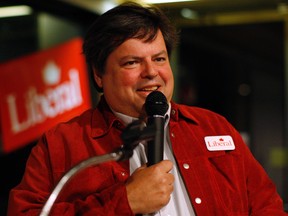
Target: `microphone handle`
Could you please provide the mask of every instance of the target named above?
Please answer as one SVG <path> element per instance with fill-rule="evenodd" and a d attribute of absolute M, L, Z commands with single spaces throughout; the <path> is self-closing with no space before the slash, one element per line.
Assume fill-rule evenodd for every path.
<path fill-rule="evenodd" d="M 150 125 L 154 125 L 155 127 L 155 136 L 152 140 L 147 142 L 147 152 L 148 166 L 150 166 L 159 162 L 163 160 L 164 137 L 164 132 L 165 120 L 164 116 L 159 115 L 155 115 L 153 116 L 148 118 L 148 120 L 147 124 Z"/>

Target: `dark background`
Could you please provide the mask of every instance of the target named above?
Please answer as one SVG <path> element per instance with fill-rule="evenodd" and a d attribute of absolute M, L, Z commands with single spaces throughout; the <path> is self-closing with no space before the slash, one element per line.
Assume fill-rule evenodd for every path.
<path fill-rule="evenodd" d="M 180 43 L 171 60 L 175 78 L 175 91 L 174 100 L 178 102 L 210 109 L 223 115 L 240 131 L 255 156 L 276 184 L 277 188 L 285 203 L 288 203 L 288 175 L 287 112 L 287 63 L 286 57 L 287 25 L 285 20 L 275 7 L 275 3 L 285 3 L 285 1 L 264 1 L 257 6 L 258 0 L 252 1 L 232 1 L 236 4 L 219 1 L 207 1 L 211 4 L 192 3 L 190 7 L 198 10 L 197 18 L 186 21 L 179 17 L 178 12 L 187 4 L 179 4 L 171 6 L 166 4 L 162 6 L 167 12 L 180 30 Z M 23 2 L 32 7 L 34 12 L 30 15 L 17 17 L 0 18 L 0 63 L 62 43 L 74 37 L 83 36 L 88 27 L 100 14 L 62 1 L 39 1 L 0 1 L 0 8 L 9 5 L 16 5 Z M 0 178 L 0 215 L 6 215 L 8 196 L 10 189 L 19 183 L 23 174 L 26 161 L 32 147 L 36 144 L 37 139 L 23 148 L 9 154 L 0 152 L 0 168 L 2 174 Z M 91 84 L 91 95 L 95 107 L 97 95 Z M 222 21 L 216 21 L 224 14 L 226 18 Z M 271 16 L 273 10 L 275 14 Z M 52 23 L 48 27 L 47 23 Z"/>

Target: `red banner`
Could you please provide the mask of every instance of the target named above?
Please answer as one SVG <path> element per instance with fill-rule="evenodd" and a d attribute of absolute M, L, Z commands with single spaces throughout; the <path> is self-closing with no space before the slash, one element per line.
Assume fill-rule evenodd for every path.
<path fill-rule="evenodd" d="M 35 53 L 1 64 L 0 65 L 0 103 L 2 147 L 2 151 L 6 153 L 18 149 L 39 138 L 42 133 L 59 122 L 65 121 L 81 113 L 91 107 L 91 100 L 86 65 L 84 57 L 81 53 L 82 39 L 77 38 L 48 50 Z"/>

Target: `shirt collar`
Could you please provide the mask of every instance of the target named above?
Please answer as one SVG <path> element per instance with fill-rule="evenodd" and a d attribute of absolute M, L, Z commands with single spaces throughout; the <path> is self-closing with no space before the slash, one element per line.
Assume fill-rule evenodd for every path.
<path fill-rule="evenodd" d="M 195 117 L 195 112 L 191 112 L 191 107 L 186 106 L 184 105 L 176 104 L 176 103 L 172 101 L 171 104 L 171 110 L 170 114 L 171 119 L 172 119 L 177 122 L 181 117 L 191 121 L 197 124 L 199 124 L 199 123 L 196 116 Z"/>
<path fill-rule="evenodd" d="M 138 120 L 138 118 L 133 117 L 126 115 L 125 114 L 114 111 L 112 108 L 110 108 L 115 115 L 117 117 L 122 120 L 125 126 L 126 126 L 136 120 Z"/>
<path fill-rule="evenodd" d="M 91 124 L 92 130 L 92 137 L 97 137 L 102 136 L 107 133 L 111 128 L 113 124 L 120 129 L 124 129 L 126 124 L 127 125 L 137 119 L 120 113 L 113 112 L 109 107 L 104 97 L 101 97 L 101 98 L 97 107 L 93 112 L 92 120 Z M 181 105 L 177 104 L 172 101 L 169 103 L 169 107 L 165 115 L 166 119 L 165 127 L 166 126 L 167 126 L 170 120 L 177 121 L 179 120 L 179 115 L 186 118 L 195 123 L 198 124 L 198 122 L 196 116 L 190 112 L 191 110 L 186 108 L 186 106 Z"/>
<path fill-rule="evenodd" d="M 138 120 L 138 118 L 133 117 L 114 111 L 110 106 L 110 108 L 115 115 L 117 117 L 122 120 L 125 126 L 126 126 L 136 120 Z M 170 119 L 171 105 L 169 102 L 169 106 L 167 111 L 165 115 L 164 114 L 165 118 L 165 128 L 168 124 Z"/>

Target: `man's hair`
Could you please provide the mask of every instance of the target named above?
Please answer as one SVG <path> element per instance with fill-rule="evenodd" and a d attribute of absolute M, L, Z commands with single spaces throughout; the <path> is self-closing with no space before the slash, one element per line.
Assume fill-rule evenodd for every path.
<path fill-rule="evenodd" d="M 139 39 L 144 39 L 145 42 L 153 41 L 156 37 L 158 30 L 161 31 L 165 42 L 167 51 L 169 56 L 177 42 L 178 38 L 175 27 L 170 22 L 166 15 L 161 10 L 156 7 L 149 6 L 145 7 L 136 3 L 130 2 L 128 3 L 124 3 L 108 11 L 100 16 L 90 27 L 84 39 L 83 48 L 83 52 L 86 58 L 86 62 L 93 78 L 93 69 L 95 69 L 99 75 L 103 75 L 105 71 L 106 60 L 111 53 L 119 46 L 128 39 L 134 38 Z M 102 90 L 96 85 L 97 90 L 101 92 Z"/>

